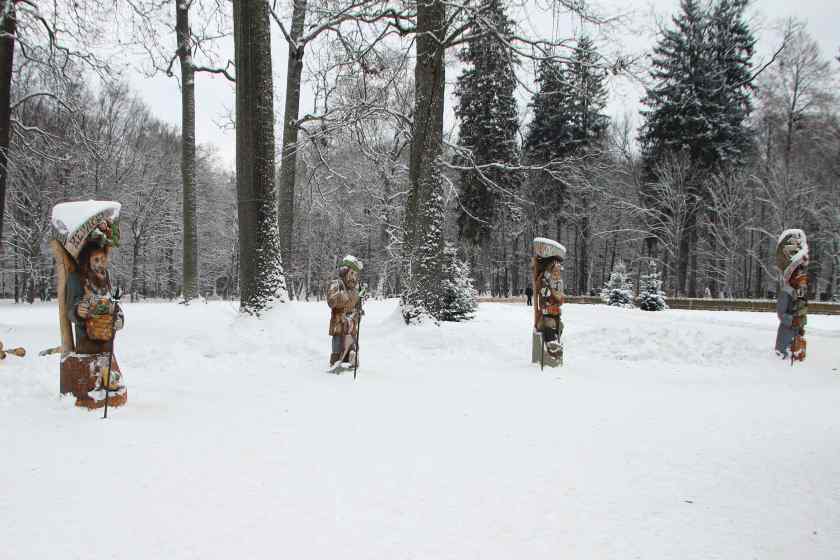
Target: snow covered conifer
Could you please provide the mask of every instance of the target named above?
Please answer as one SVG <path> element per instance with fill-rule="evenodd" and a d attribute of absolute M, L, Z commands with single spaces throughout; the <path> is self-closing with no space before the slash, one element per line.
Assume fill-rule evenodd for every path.
<path fill-rule="evenodd" d="M 473 286 L 470 270 L 468 263 L 458 258 L 456 248 L 451 244 L 447 242 L 444 252 L 444 261 L 443 278 L 441 282 L 441 298 L 442 306 L 438 314 L 438 320 L 456 322 L 473 319 L 477 308 L 477 293 Z"/>
<path fill-rule="evenodd" d="M 482 31 L 489 26 L 488 32 L 471 41 L 457 55 L 464 64 L 464 70 L 457 80 L 455 92 L 459 102 L 455 110 L 460 126 L 458 145 L 466 150 L 464 154 L 457 156 L 454 162 L 465 167 L 493 163 L 516 166 L 520 160 L 518 139 L 519 123 L 516 90 L 515 66 L 518 62 L 507 41 L 513 36 L 513 23 L 507 15 L 505 4 L 499 0 L 481 0 L 477 18 L 473 25 Z M 463 239 L 479 245 L 489 240 L 501 197 L 500 188 L 509 191 L 517 191 L 522 178 L 520 174 L 498 167 L 492 167 L 479 172 L 467 169 L 460 172 L 459 198 L 461 206 L 458 217 L 459 235 Z"/>
<path fill-rule="evenodd" d="M 656 263 L 652 258 L 649 263 L 647 273 L 641 276 L 640 281 L 639 308 L 648 311 L 660 311 L 668 308 L 666 302 L 664 293 L 661 289 L 662 283 L 661 274 L 657 269 Z"/>
<path fill-rule="evenodd" d="M 619 260 L 616 264 L 607 283 L 601 292 L 601 299 L 610 306 L 633 307 L 633 288 L 631 280 L 623 262 Z"/>
<path fill-rule="evenodd" d="M 432 192 L 430 199 L 424 209 L 424 218 L 429 225 L 416 252 L 420 261 L 412 268 L 413 276 L 407 283 L 409 287 L 402 295 L 400 302 L 401 312 L 406 323 L 421 322 L 426 316 L 438 321 L 461 321 L 471 319 L 477 306 L 477 295 L 472 286 L 468 266 L 458 259 L 454 248 L 443 241 L 444 213 L 442 187 L 438 178 Z"/>
<path fill-rule="evenodd" d="M 708 170 L 714 170 L 743 161 L 750 147 L 751 131 L 745 122 L 752 111 L 751 96 L 751 62 L 755 41 L 743 16 L 748 2 L 744 0 L 718 0 L 708 7 L 696 0 L 681 0 L 681 13 L 672 18 L 673 27 L 664 29 L 653 54 L 651 76 L 654 85 L 647 90 L 643 103 L 647 107 L 642 112 L 644 120 L 640 136 L 645 167 L 649 171 L 669 153 L 687 152 L 695 166 Z"/>

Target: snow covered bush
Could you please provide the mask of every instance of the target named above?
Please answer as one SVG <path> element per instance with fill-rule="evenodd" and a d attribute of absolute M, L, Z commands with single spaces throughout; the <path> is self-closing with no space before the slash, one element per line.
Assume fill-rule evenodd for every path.
<path fill-rule="evenodd" d="M 651 258 L 648 267 L 648 272 L 640 277 L 640 291 L 638 304 L 640 309 L 648 311 L 659 311 L 668 309 L 664 293 L 661 289 L 662 284 L 661 275 L 657 270 L 656 262 Z"/>
<path fill-rule="evenodd" d="M 633 302 L 633 288 L 631 280 L 623 262 L 619 260 L 616 264 L 605 287 L 601 291 L 601 299 L 607 304 L 611 306 L 628 307 L 634 307 Z"/>
<path fill-rule="evenodd" d="M 473 286 L 468 263 L 458 258 L 456 248 L 447 242 L 444 249 L 439 278 L 432 284 L 419 284 L 417 289 L 405 292 L 400 300 L 401 312 L 406 323 L 420 323 L 428 315 L 436 321 L 457 322 L 473 319 L 477 306 L 477 293 Z"/>
<path fill-rule="evenodd" d="M 444 252 L 444 276 L 441 282 L 441 307 L 436 318 L 442 321 L 456 322 L 473 319 L 477 308 L 477 293 L 473 285 L 469 267 L 466 261 L 459 259 L 455 247 L 447 242 Z"/>

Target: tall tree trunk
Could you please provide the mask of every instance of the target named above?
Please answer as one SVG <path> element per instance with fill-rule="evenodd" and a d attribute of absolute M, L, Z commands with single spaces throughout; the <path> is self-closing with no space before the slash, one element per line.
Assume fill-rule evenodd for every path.
<path fill-rule="evenodd" d="M 141 247 L 140 237 L 135 237 L 134 239 L 132 255 L 131 275 L 130 296 L 130 302 L 136 302 L 139 289 L 139 283 L 140 276 L 139 271 Z"/>
<path fill-rule="evenodd" d="M 578 294 L 583 296 L 588 295 L 590 283 L 590 250 L 592 233 L 591 229 L 590 208 L 589 197 L 584 195 L 582 199 L 582 212 L 580 232 L 580 269 L 578 289 Z"/>
<path fill-rule="evenodd" d="M 237 199 L 239 223 L 239 266 L 241 311 L 257 315 L 278 299 L 284 301 L 288 298 L 282 266 L 274 189 L 275 172 L 274 159 L 274 123 L 271 49 L 268 7 L 265 0 L 234 0 L 234 40 L 237 75 L 236 86 L 236 139 Z"/>
<path fill-rule="evenodd" d="M 410 252 L 414 251 L 428 225 L 423 218 L 425 214 L 422 210 L 432 195 L 434 179 L 439 172 L 434 165 L 441 152 L 445 83 L 444 48 L 440 42 L 444 36 L 445 6 L 442 0 L 420 0 L 417 5 L 417 28 L 416 41 L 414 134 L 411 146 L 409 177 L 411 185 L 406 204 L 406 245 Z"/>
<path fill-rule="evenodd" d="M 689 292 L 690 263 L 692 252 L 692 234 L 696 218 L 693 210 L 687 213 L 679 241 L 677 265 L 677 295 L 684 296 Z"/>
<path fill-rule="evenodd" d="M 763 235 L 759 235 L 757 251 L 757 258 L 755 274 L 755 297 L 760 298 L 766 297 L 766 292 L 764 288 L 765 272 L 762 265 L 766 262 L 765 249 L 768 243 Z M 766 217 L 766 204 L 759 202 L 760 208 L 759 224 L 764 224 Z"/>
<path fill-rule="evenodd" d="M 693 298 L 698 296 L 698 286 L 697 282 L 698 272 L 698 232 L 697 219 L 695 214 L 690 231 L 690 268 L 688 282 L 688 291 L 687 296 Z"/>
<path fill-rule="evenodd" d="M 294 0 L 291 29 L 290 34 L 291 42 L 288 46 L 288 55 L 282 143 L 282 156 L 280 170 L 278 211 L 281 251 L 283 260 L 288 267 L 292 264 L 294 210 L 298 131 L 297 121 L 299 114 L 303 60 L 305 45 L 297 43 L 303 32 L 307 5 L 307 0 Z"/>
<path fill-rule="evenodd" d="M 0 42 L 0 254 L 2 254 L 2 242 L 8 169 L 8 153 L 10 142 L 11 85 L 12 77 L 16 27 L 14 0 L 0 0 L 0 16 L 2 20 Z"/>
<path fill-rule="evenodd" d="M 423 309 L 435 318 L 443 305 L 440 280 L 444 257 L 443 223 L 444 217 L 442 182 L 438 161 L 442 151 L 443 119 L 445 83 L 444 46 L 441 42 L 445 34 L 445 6 L 442 0 L 419 0 L 417 5 L 414 127 L 410 153 L 409 175 L 410 187 L 406 202 L 404 250 L 406 273 L 402 295 L 405 311 L 412 313 L 414 309 Z"/>
<path fill-rule="evenodd" d="M 830 287 L 830 297 L 832 301 L 840 301 L 840 234 L 835 233 L 833 241 L 833 245 L 834 253 L 832 261 L 833 265 L 831 282 Z"/>
<path fill-rule="evenodd" d="M 177 293 L 177 285 L 175 271 L 174 248 L 170 246 L 165 249 L 165 257 L 167 265 L 167 272 L 166 297 L 170 301 L 176 297 Z"/>
<path fill-rule="evenodd" d="M 195 184 L 195 95 L 194 70 L 190 34 L 188 4 L 185 0 L 176 0 L 176 18 L 177 54 L 179 58 L 181 71 L 182 113 L 182 148 L 181 167 L 183 186 L 183 296 L 185 302 L 198 296 L 197 198 Z"/>

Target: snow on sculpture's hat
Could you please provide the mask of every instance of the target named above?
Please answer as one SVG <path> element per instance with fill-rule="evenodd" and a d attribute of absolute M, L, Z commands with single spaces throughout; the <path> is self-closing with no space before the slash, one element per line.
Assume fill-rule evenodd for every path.
<path fill-rule="evenodd" d="M 776 253 L 776 266 L 787 282 L 797 267 L 808 264 L 809 256 L 809 249 L 806 236 L 803 230 L 799 229 L 788 229 L 781 234 L 777 242 Z"/>
<path fill-rule="evenodd" d="M 539 258 L 546 258 L 555 257 L 560 259 L 564 259 L 566 254 L 566 248 L 561 244 L 553 240 L 540 237 L 533 239 L 534 255 Z"/>
<path fill-rule="evenodd" d="M 119 219 L 121 204 L 117 202 L 88 200 L 84 201 L 61 203 L 53 207 L 51 218 L 53 236 L 68 252 L 76 260 L 82 249 L 89 241 L 94 242 L 101 246 L 119 246 L 120 240 Z"/>
<path fill-rule="evenodd" d="M 354 256 L 350 255 L 346 255 L 339 264 L 339 267 L 347 267 L 352 269 L 358 273 L 360 273 L 363 267 L 362 263 L 359 259 Z"/>

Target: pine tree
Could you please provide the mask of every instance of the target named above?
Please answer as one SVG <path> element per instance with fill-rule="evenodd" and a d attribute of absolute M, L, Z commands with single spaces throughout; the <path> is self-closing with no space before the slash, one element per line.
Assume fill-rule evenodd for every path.
<path fill-rule="evenodd" d="M 752 96 L 754 88 L 751 84 L 752 77 L 751 62 L 756 41 L 743 17 L 749 0 L 719 0 L 713 9 L 710 30 L 710 39 L 715 68 L 719 70 L 712 75 L 713 82 L 711 98 L 716 107 L 718 118 L 715 137 L 712 142 L 718 147 L 718 156 L 721 166 L 742 165 L 749 154 L 753 139 L 753 131 L 747 124 L 747 120 L 753 109 Z"/>
<path fill-rule="evenodd" d="M 477 294 L 473 288 L 468 266 L 457 258 L 456 250 L 444 241 L 443 235 L 444 225 L 444 210 L 442 186 L 439 181 L 423 211 L 425 219 L 429 225 L 418 248 L 419 261 L 411 269 L 415 276 L 408 281 L 409 288 L 402 294 L 400 302 L 402 315 L 406 323 L 421 322 L 427 317 L 440 321 L 460 321 L 472 318 L 477 307 Z"/>
<path fill-rule="evenodd" d="M 603 302 L 611 306 L 628 307 L 633 307 L 633 288 L 632 281 L 623 262 L 620 259 L 616 264 L 607 283 L 601 292 L 601 298 Z"/>
<path fill-rule="evenodd" d="M 443 306 L 438 314 L 439 320 L 444 321 L 457 322 L 472 319 L 477 309 L 477 293 L 473 285 L 469 267 L 467 263 L 458 257 L 456 248 L 452 244 L 447 243 L 444 252 L 444 277 L 441 284 Z"/>
<path fill-rule="evenodd" d="M 526 137 L 525 146 L 528 161 L 532 164 L 543 165 L 575 157 L 574 166 L 585 180 L 591 162 L 599 155 L 609 119 L 604 113 L 607 101 L 604 72 L 598 67 L 599 56 L 591 39 L 584 36 L 579 41 L 569 61 L 543 60 L 540 64 L 537 79 L 539 89 L 530 102 L 534 115 Z M 580 294 L 589 290 L 589 250 L 592 234 L 590 223 L 591 192 L 584 188 L 572 191 L 581 210 L 575 217 L 578 235 L 579 268 L 577 272 L 578 283 L 576 288 Z M 534 186 L 533 194 L 536 207 L 554 213 L 562 211 L 569 194 L 569 182 L 559 181 L 550 175 L 543 175 Z"/>
<path fill-rule="evenodd" d="M 722 166 L 741 163 L 750 146 L 751 136 L 745 122 L 752 110 L 750 94 L 753 89 L 750 70 L 755 40 L 744 18 L 747 0 L 717 0 L 711 8 L 704 9 L 697 0 L 681 0 L 681 13 L 672 18 L 673 28 L 664 29 L 653 54 L 651 75 L 654 85 L 647 90 L 643 103 L 648 108 L 642 111 L 644 122 L 640 135 L 646 167 L 650 170 L 670 153 L 687 152 L 696 166 L 711 172 L 718 171 Z"/>
<path fill-rule="evenodd" d="M 755 41 L 744 18 L 747 0 L 719 0 L 709 9 L 704 10 L 696 0 L 681 0 L 681 13 L 672 19 L 674 27 L 663 31 L 653 55 L 651 77 L 655 83 L 647 92 L 643 102 L 648 108 L 641 112 L 645 120 L 640 135 L 646 167 L 650 170 L 670 153 L 687 151 L 695 165 L 710 172 L 715 172 L 724 165 L 741 163 L 751 143 L 751 136 L 745 122 L 752 110 L 750 95 L 752 88 L 750 70 Z"/>
<path fill-rule="evenodd" d="M 657 264 L 652 258 L 649 262 L 647 273 L 641 276 L 640 281 L 639 308 L 648 311 L 659 311 L 667 309 L 665 294 L 661 289 L 662 285 L 661 274 L 657 270 Z"/>
<path fill-rule="evenodd" d="M 692 253 L 696 251 L 698 212 L 709 198 L 702 178 L 743 163 L 751 144 L 751 133 L 745 122 L 751 111 L 751 62 L 755 41 L 744 18 L 747 0 L 718 0 L 706 8 L 696 0 L 681 0 L 681 12 L 672 18 L 673 27 L 664 29 L 653 52 L 651 77 L 654 84 L 646 92 L 642 114 L 644 121 L 639 134 L 646 180 L 651 185 L 657 178 L 657 168 L 673 156 L 688 157 L 694 178 L 689 186 L 689 196 L 701 204 L 693 205 L 687 217 L 677 265 L 678 286 L 689 286 L 689 295 L 696 295 L 696 266 L 689 280 L 688 265 Z M 642 200 L 654 209 L 659 204 L 649 189 L 643 187 Z"/>
<path fill-rule="evenodd" d="M 494 34 L 471 41 L 457 55 L 465 67 L 457 80 L 455 92 L 459 102 L 454 111 L 460 122 L 458 145 L 469 151 L 471 156 L 456 157 L 456 164 L 465 166 L 498 163 L 504 165 L 518 165 L 520 158 L 517 136 L 519 126 L 517 102 L 515 96 L 516 84 L 515 67 L 518 62 L 506 41 L 513 36 L 513 23 L 507 15 L 505 5 L 499 0 L 483 0 L 475 13 L 481 15 L 481 20 L 473 23 L 476 29 L 490 26 Z M 481 171 L 467 170 L 460 172 L 459 198 L 461 207 L 457 218 L 460 238 L 476 244 L 482 244 L 488 241 L 501 197 L 499 190 L 517 192 L 522 179 L 518 173 L 494 167 Z"/>

